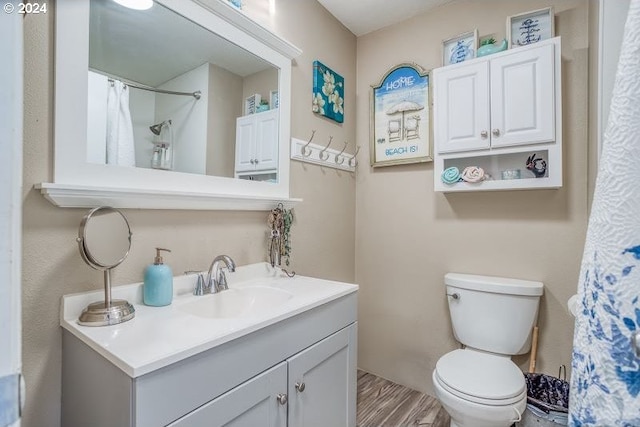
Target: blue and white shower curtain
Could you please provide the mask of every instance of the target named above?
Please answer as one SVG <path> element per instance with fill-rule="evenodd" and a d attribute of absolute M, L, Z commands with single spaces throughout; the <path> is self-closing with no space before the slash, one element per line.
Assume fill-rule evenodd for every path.
<path fill-rule="evenodd" d="M 607 128 L 605 134 L 601 160 L 583 258 L 578 293 L 578 305 L 575 328 L 569 415 L 569 425 L 575 427 L 589 426 L 608 427 L 640 427 L 640 359 L 635 353 L 631 339 L 640 329 L 640 55 L 640 0 L 632 0 L 625 29 Z"/>

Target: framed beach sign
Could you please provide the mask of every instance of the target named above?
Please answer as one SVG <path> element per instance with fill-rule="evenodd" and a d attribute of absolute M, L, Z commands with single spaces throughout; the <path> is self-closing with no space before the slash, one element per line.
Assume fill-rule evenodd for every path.
<path fill-rule="evenodd" d="M 317 114 L 321 115 L 340 123 L 344 123 L 344 78 L 340 75 L 319 61 L 313 61 L 313 92 L 312 111 Z"/>
<path fill-rule="evenodd" d="M 476 55 L 478 44 L 478 29 L 473 30 L 443 41 L 442 45 L 443 57 L 443 66 L 462 62 L 476 57 Z"/>
<path fill-rule="evenodd" d="M 376 167 L 421 162 L 432 161 L 432 150 L 430 92 L 430 77 L 429 73 L 416 64 L 405 63 L 394 67 L 383 76 L 379 84 L 371 87 L 370 106 L 370 140 L 371 166 Z"/>
<path fill-rule="evenodd" d="M 512 16 L 507 17 L 507 24 L 506 33 L 510 47 L 516 47 L 534 43 L 554 37 L 554 7 L 545 8 Z"/>

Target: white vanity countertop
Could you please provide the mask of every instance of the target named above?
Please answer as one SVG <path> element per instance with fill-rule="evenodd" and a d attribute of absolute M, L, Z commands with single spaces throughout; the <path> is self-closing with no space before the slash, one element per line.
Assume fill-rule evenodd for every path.
<path fill-rule="evenodd" d="M 117 325 L 97 327 L 79 326 L 77 320 L 82 311 L 89 303 L 104 300 L 104 290 L 63 296 L 61 303 L 61 326 L 117 366 L 130 377 L 135 378 L 245 335 L 341 297 L 358 291 L 357 285 L 302 276 L 288 277 L 279 270 L 271 268 L 266 262 L 236 268 L 236 273 L 227 273 L 229 288 L 264 285 L 286 290 L 294 295 L 289 300 L 266 313 L 250 317 L 241 317 L 222 319 L 207 318 L 193 315 L 181 310 L 180 306 L 197 298 L 207 298 L 212 296 L 193 296 L 192 292 L 197 279 L 196 275 L 174 277 L 174 298 L 171 305 L 163 307 L 149 307 L 142 304 L 142 283 L 113 287 L 112 299 L 125 299 L 134 305 L 136 310 L 135 317 L 131 320 Z"/>

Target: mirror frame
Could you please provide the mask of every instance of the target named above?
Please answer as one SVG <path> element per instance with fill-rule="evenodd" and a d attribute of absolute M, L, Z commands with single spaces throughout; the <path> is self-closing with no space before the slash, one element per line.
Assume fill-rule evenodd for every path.
<path fill-rule="evenodd" d="M 300 200 L 289 199 L 289 152 L 291 105 L 291 60 L 302 53 L 298 48 L 251 20 L 224 0 L 154 0 L 159 4 L 168 8 L 279 68 L 279 130 L 278 183 L 272 183 L 159 170 L 87 163 L 86 155 L 89 35 L 89 2 L 73 0 L 57 0 L 56 5 L 55 46 L 55 83 L 54 172 L 53 183 L 43 183 L 36 186 L 48 200 L 60 207 L 91 207 L 106 205 L 118 208 L 268 210 L 280 201 L 290 205 Z"/>

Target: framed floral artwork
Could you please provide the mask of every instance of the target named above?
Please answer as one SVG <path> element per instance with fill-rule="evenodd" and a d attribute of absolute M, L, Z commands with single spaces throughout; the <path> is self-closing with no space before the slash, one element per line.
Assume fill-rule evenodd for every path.
<path fill-rule="evenodd" d="M 416 64 L 405 63 L 394 67 L 383 76 L 379 84 L 372 86 L 370 101 L 370 143 L 371 163 L 373 167 L 432 161 L 432 147 L 430 83 L 430 77 L 429 73 Z"/>
<path fill-rule="evenodd" d="M 344 78 L 319 61 L 313 61 L 313 94 L 312 111 L 317 114 L 321 115 L 340 123 L 344 123 Z"/>

